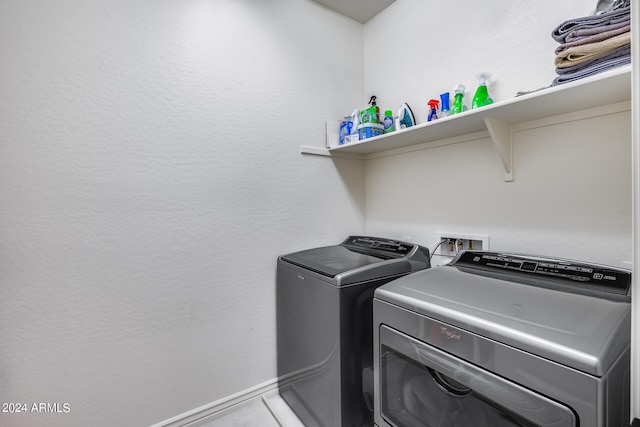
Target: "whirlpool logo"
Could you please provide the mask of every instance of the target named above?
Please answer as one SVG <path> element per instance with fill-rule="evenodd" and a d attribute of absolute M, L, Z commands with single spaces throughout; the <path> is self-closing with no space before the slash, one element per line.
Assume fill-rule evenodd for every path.
<path fill-rule="evenodd" d="M 457 333 L 448 330 L 447 327 L 441 326 L 440 329 L 441 334 L 445 336 L 448 339 L 458 340 L 458 342 L 461 338 L 461 335 Z"/>

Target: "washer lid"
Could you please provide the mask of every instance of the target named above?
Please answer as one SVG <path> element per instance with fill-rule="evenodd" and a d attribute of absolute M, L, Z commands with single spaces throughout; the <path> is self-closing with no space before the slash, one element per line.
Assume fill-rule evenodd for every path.
<path fill-rule="evenodd" d="M 503 269 L 497 274 L 487 269 L 474 269 L 464 265 L 459 266 L 453 265 L 438 267 L 408 275 L 380 287 L 375 292 L 376 298 L 465 330 L 469 331 L 595 376 L 603 376 L 619 356 L 630 344 L 630 302 L 626 296 L 609 297 L 600 292 L 570 292 L 560 278 L 548 278 L 520 280 L 524 275 L 510 274 Z M 622 269 L 618 272 L 629 274 Z"/>
<path fill-rule="evenodd" d="M 363 236 L 349 236 L 345 241 L 338 245 L 310 249 L 281 256 L 281 259 L 288 262 L 313 271 L 329 278 L 333 278 L 349 271 L 353 271 L 354 275 L 368 280 L 372 274 L 371 269 L 380 269 L 374 274 L 378 277 L 407 272 L 419 267 L 413 264 L 420 264 L 420 268 L 428 268 L 428 251 L 421 252 L 418 245 L 389 239 Z M 381 265 L 382 261 L 414 259 L 422 263 L 394 262 Z M 349 277 L 349 282 L 356 280 L 356 277 Z"/>
<path fill-rule="evenodd" d="M 325 276 L 332 278 L 341 273 L 358 268 L 375 264 L 391 258 L 365 253 L 357 252 L 347 247 L 340 245 L 310 249 L 282 256 L 283 260 L 316 272 Z"/>

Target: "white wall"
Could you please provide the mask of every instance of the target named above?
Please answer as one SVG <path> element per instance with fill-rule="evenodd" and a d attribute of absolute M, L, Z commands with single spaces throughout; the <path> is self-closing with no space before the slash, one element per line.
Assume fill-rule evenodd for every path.
<path fill-rule="evenodd" d="M 362 163 L 299 155 L 300 144 L 324 145 L 324 120 L 345 114 L 362 101 L 363 62 L 362 25 L 304 0 L 185 0 L 181 1 L 7 0 L 0 2 L 0 247 L 0 402 L 69 404 L 69 414 L 0 414 L 2 426 L 142 426 L 160 422 L 276 378 L 274 275 L 277 254 L 335 242 L 350 233 L 363 231 L 364 172 Z"/>
<path fill-rule="evenodd" d="M 431 247 L 438 242 L 436 231 L 490 235 L 491 249 L 514 251 L 587 260 L 631 268 L 631 173 L 630 120 L 629 105 L 612 110 L 604 108 L 601 116 L 567 123 L 525 127 L 514 134 L 514 182 L 503 181 L 504 170 L 489 138 L 368 160 L 366 167 L 366 232 L 372 234 L 406 236 Z M 468 0 L 449 2 L 424 2 L 417 0 L 399 0 L 365 25 L 365 95 L 378 94 L 381 108 L 396 109 L 405 100 L 412 106 L 419 123 L 426 122 L 426 101 L 462 82 L 467 86 L 466 102 L 469 106 L 477 84 L 474 75 L 481 70 L 492 71 L 496 80 L 488 89 L 496 101 L 510 99 L 520 90 L 530 90 L 550 85 L 555 75 L 553 60 L 556 43 L 550 36 L 553 29 L 566 19 L 587 15 L 595 5 L 593 0 L 574 2 L 493 0 L 490 4 Z"/>
<path fill-rule="evenodd" d="M 150 425 L 276 378 L 274 276 L 276 254 L 338 241 L 346 234 L 365 230 L 375 235 L 408 236 L 432 246 L 437 230 L 489 233 L 493 247 L 553 254 L 618 264 L 630 255 L 628 112 L 622 111 L 589 121 L 517 132 L 515 144 L 515 183 L 504 183 L 500 163 L 488 139 L 367 161 L 367 166 L 355 161 L 299 155 L 299 145 L 323 146 L 325 120 L 339 118 L 363 101 L 363 95 L 378 95 L 382 110 L 408 101 L 422 122 L 426 116 L 425 101 L 460 82 L 468 85 L 467 103 L 473 94 L 476 71 L 490 70 L 497 79 L 490 89 L 496 101 L 548 84 L 554 76 L 551 31 L 561 20 L 589 12 L 595 2 L 514 2 L 510 0 L 442 2 L 398 1 L 363 27 L 306 0 L 187 0 L 183 1 L 7 0 L 0 2 L 0 256 L 0 394 L 2 402 L 69 403 L 69 414 L 0 414 L 0 426 Z M 492 30 L 474 31 L 475 19 Z M 575 199 L 558 197 L 571 190 Z"/>
<path fill-rule="evenodd" d="M 489 92 L 495 101 L 510 99 L 519 91 L 529 91 L 549 86 L 555 76 L 554 51 L 558 44 L 551 36 L 552 30 L 564 20 L 589 14 L 596 4 L 596 0 L 576 0 L 572 2 L 494 0 L 487 2 L 468 0 L 444 1 L 398 0 L 365 25 L 365 95 L 377 94 L 380 109 L 392 109 L 395 113 L 402 102 L 408 102 L 420 123 L 426 121 L 428 113 L 427 101 L 432 98 L 438 99 L 441 92 L 452 91 L 459 82 L 467 87 L 465 102 L 469 107 L 478 82 L 475 76 L 478 72 L 487 71 L 493 74 Z"/>

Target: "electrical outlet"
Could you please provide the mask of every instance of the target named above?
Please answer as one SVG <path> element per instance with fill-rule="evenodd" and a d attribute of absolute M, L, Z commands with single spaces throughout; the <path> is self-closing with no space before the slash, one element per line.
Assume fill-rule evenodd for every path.
<path fill-rule="evenodd" d="M 489 250 L 489 235 L 483 235 L 469 234 L 446 232 L 437 232 L 438 242 L 444 242 L 439 246 L 437 254 L 444 257 L 452 258 L 459 252 L 462 250 Z"/>

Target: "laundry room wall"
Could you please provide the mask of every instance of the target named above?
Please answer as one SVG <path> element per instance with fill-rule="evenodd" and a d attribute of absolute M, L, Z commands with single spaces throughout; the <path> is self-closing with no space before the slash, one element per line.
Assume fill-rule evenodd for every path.
<path fill-rule="evenodd" d="M 369 159 L 366 163 L 366 233 L 407 237 L 431 247 L 438 243 L 437 232 L 489 235 L 490 249 L 549 255 L 598 262 L 631 268 L 631 183 L 630 104 L 610 109 L 605 108 L 588 118 L 570 118 L 526 127 L 514 133 L 514 182 L 505 182 L 502 164 L 489 138 L 478 138 L 449 145 Z M 556 75 L 553 61 L 557 44 L 551 37 L 552 30 L 564 20 L 588 15 L 596 6 L 595 0 L 567 2 L 494 0 L 488 3 L 465 0 L 450 2 L 425 2 L 418 0 L 398 0 L 365 25 L 365 96 L 377 94 L 381 110 L 396 109 L 405 101 L 411 106 L 419 124 L 426 121 L 428 100 L 453 89 L 458 82 L 467 86 L 465 101 L 469 106 L 477 85 L 476 72 L 487 71 L 494 75 L 488 90 L 496 102 L 511 99 L 520 91 L 528 91 L 549 86 Z"/>
<path fill-rule="evenodd" d="M 273 386 L 276 377 L 275 280 L 276 255 L 337 242 L 347 235 L 364 231 L 364 170 L 362 162 L 300 155 L 299 145 L 324 146 L 325 120 L 340 117 L 362 102 L 363 62 L 363 26 L 307 0 L 113 0 L 5 0 L 0 3 L 0 371 L 0 402 L 26 404 L 0 413 L 1 426 L 142 426 L 155 424 L 261 386 Z"/>

